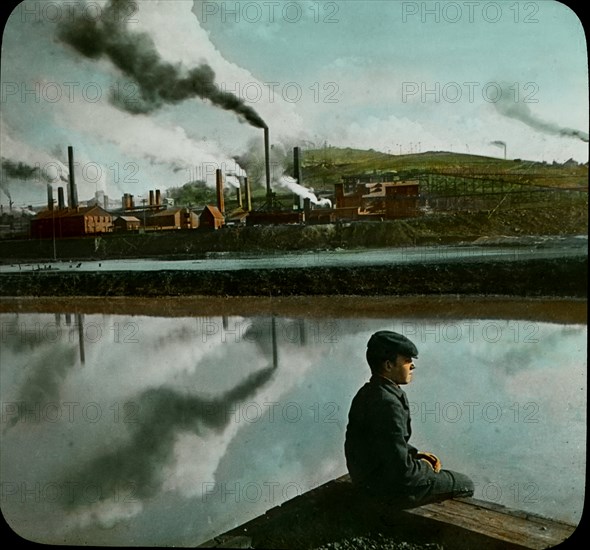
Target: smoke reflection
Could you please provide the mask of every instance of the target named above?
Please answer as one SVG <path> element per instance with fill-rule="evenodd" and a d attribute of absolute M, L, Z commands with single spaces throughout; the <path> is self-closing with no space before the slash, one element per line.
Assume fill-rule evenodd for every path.
<path fill-rule="evenodd" d="M 157 494 L 165 481 L 166 466 L 172 463 L 176 441 L 179 435 L 189 433 L 204 437 L 211 432 L 221 434 L 230 422 L 232 410 L 253 396 L 272 379 L 278 369 L 278 353 L 276 333 L 276 320 L 272 316 L 270 338 L 257 339 L 266 356 L 271 358 L 269 366 L 251 374 L 231 389 L 214 398 L 207 398 L 165 386 L 144 391 L 134 400 L 138 411 L 138 423 L 128 425 L 132 434 L 125 443 L 98 456 L 73 473 L 69 471 L 64 476 L 68 483 L 81 484 L 90 479 L 101 489 L 97 505 L 107 501 L 112 502 L 122 489 L 132 489 L 134 497 L 142 501 Z M 78 493 L 64 501 L 65 509 L 73 510 L 86 504 L 85 495 Z M 248 329 L 258 334 L 258 325 L 264 321 L 260 319 Z"/>
<path fill-rule="evenodd" d="M 183 432 L 191 432 L 202 436 L 209 428 L 220 434 L 231 419 L 229 412 L 234 406 L 252 396 L 267 382 L 271 379 L 276 369 L 269 367 L 247 377 L 244 381 L 221 396 L 213 399 L 206 399 L 165 387 L 144 391 L 137 399 L 139 411 L 139 423 L 133 425 L 131 436 L 127 443 L 104 453 L 73 473 L 69 472 L 64 476 L 69 483 L 82 485 L 90 479 L 100 488 L 100 501 L 112 501 L 121 489 L 132 487 L 135 497 L 143 500 L 154 496 L 162 486 L 164 468 L 171 460 L 177 435 Z M 72 509 L 84 504 L 81 493 L 76 493 L 73 498 L 66 501 L 66 507 Z"/>

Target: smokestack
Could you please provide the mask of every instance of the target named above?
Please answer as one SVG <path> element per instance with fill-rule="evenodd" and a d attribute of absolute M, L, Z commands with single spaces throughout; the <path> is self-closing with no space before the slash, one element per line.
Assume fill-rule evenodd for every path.
<path fill-rule="evenodd" d="M 223 190 L 223 175 L 221 169 L 216 169 L 216 182 L 217 202 L 217 206 L 221 214 L 225 215 L 224 197 Z"/>
<path fill-rule="evenodd" d="M 239 208 L 243 209 L 242 192 L 242 182 L 243 178 L 239 176 L 238 181 L 239 183 L 237 188 L 236 191 L 237 200 L 238 204 L 238 208 Z"/>
<path fill-rule="evenodd" d="M 65 209 L 65 204 L 64 191 L 63 187 L 58 187 L 58 209 L 61 210 Z"/>
<path fill-rule="evenodd" d="M 158 189 L 156 189 L 155 194 L 155 203 L 157 207 L 161 206 L 161 191 Z"/>
<path fill-rule="evenodd" d="M 123 209 L 126 210 L 130 210 L 134 208 L 133 194 L 125 193 L 123 197 Z"/>
<path fill-rule="evenodd" d="M 311 208 L 311 199 L 309 198 L 305 198 L 304 201 L 304 217 L 305 223 L 309 223 Z"/>
<path fill-rule="evenodd" d="M 302 180 L 300 158 L 300 147 L 294 147 L 293 152 L 294 165 L 293 170 L 293 178 L 296 180 L 298 184 L 302 185 Z M 293 201 L 293 205 L 294 209 L 301 210 L 301 198 L 298 194 L 294 194 Z"/>
<path fill-rule="evenodd" d="M 301 161 L 301 154 L 300 147 L 294 147 L 293 151 L 294 157 L 294 169 L 293 176 L 301 186 L 302 184 Z"/>
<path fill-rule="evenodd" d="M 151 190 L 149 192 L 149 205 L 150 207 L 155 205 L 154 198 L 154 192 L 155 191 Z"/>
<path fill-rule="evenodd" d="M 78 202 L 77 191 L 75 182 L 74 167 L 74 162 L 73 147 L 68 145 L 69 174 L 70 204 L 69 203 L 70 208 L 74 209 L 78 207 Z"/>
<path fill-rule="evenodd" d="M 245 196 L 246 204 L 246 211 L 250 212 L 252 210 L 251 193 L 250 183 L 249 182 L 248 177 L 244 177 Z"/>
<path fill-rule="evenodd" d="M 48 210 L 52 210 L 54 209 L 53 196 L 53 189 L 51 184 L 47 184 L 47 206 Z"/>
<path fill-rule="evenodd" d="M 266 186 L 267 194 L 267 198 L 271 196 L 270 175 L 270 150 L 269 135 L 269 131 L 268 127 L 264 127 L 264 146 L 265 164 Z"/>

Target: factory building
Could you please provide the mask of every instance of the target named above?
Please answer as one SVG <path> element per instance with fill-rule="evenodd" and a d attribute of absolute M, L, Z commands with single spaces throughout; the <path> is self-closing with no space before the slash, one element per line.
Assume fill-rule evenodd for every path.
<path fill-rule="evenodd" d="M 199 226 L 204 229 L 210 229 L 215 230 L 220 228 L 224 225 L 225 221 L 224 217 L 220 211 L 216 206 L 206 205 L 202 211 L 199 218 Z"/>
<path fill-rule="evenodd" d="M 119 216 L 113 221 L 114 231 L 137 231 L 141 228 L 141 223 L 140 219 L 134 216 Z"/>
<path fill-rule="evenodd" d="M 393 219 L 413 217 L 420 215 L 419 206 L 420 187 L 418 180 L 398 180 L 394 174 L 388 174 L 378 176 L 352 176 L 344 178 L 342 183 L 335 184 L 335 207 L 334 214 L 339 219 L 348 219 L 352 220 L 376 218 Z"/>
<path fill-rule="evenodd" d="M 110 213 L 99 206 L 91 206 L 89 207 L 73 209 L 69 208 L 60 210 L 48 209 L 37 214 L 31 221 L 31 237 L 40 239 L 49 238 L 60 238 L 75 237 L 95 235 L 112 232 L 113 228 L 113 219 Z"/>
<path fill-rule="evenodd" d="M 186 229 L 194 229 L 199 227 L 199 219 L 197 215 L 187 208 L 175 208 L 171 209 L 165 209 L 150 215 L 146 221 L 146 229 L 159 230 Z"/>
<path fill-rule="evenodd" d="M 85 207 L 80 207 L 78 201 L 78 194 L 74 174 L 74 156 L 73 147 L 68 146 L 69 171 L 68 192 L 69 204 L 67 208 L 65 204 L 63 187 L 59 187 L 57 205 L 55 203 L 51 183 L 47 187 L 47 209 L 38 213 L 31 221 L 31 237 L 40 239 L 49 238 L 60 238 L 90 236 L 113 232 L 113 216 L 101 206 L 96 204 Z"/>

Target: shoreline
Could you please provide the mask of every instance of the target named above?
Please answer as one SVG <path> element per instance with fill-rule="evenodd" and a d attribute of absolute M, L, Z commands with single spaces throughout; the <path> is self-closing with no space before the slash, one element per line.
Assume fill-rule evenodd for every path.
<path fill-rule="evenodd" d="M 131 296 L 142 297 L 175 296 L 259 297 L 356 295 L 360 296 L 461 295 L 493 295 L 534 297 L 587 298 L 588 256 L 569 257 L 537 259 L 498 259 L 470 258 L 436 263 L 418 262 L 411 265 L 370 265 L 347 267 L 321 267 L 238 269 L 230 271 L 157 271 L 61 272 L 41 271 L 14 273 L 0 273 L 0 296 L 8 297 L 35 296 Z"/>
<path fill-rule="evenodd" d="M 427 296 L 419 295 L 397 296 L 342 296 L 300 296 L 278 297 L 224 297 L 202 296 L 178 297 L 98 297 L 94 296 L 72 297 L 3 297 L 0 301 L 0 313 L 58 313 L 124 315 L 172 318 L 198 316 L 206 317 L 225 316 L 259 317 L 276 315 L 286 317 L 311 319 L 358 318 L 361 310 L 362 317 L 368 319 L 391 318 L 453 320 L 480 319 L 484 310 L 486 319 L 516 320 L 565 324 L 587 324 L 587 301 L 582 298 L 561 298 L 557 297 L 523 298 L 510 296 L 454 295 Z"/>

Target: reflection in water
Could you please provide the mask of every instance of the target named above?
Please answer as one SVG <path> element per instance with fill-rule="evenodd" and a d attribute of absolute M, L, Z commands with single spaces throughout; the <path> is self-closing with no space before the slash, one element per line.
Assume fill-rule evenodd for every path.
<path fill-rule="evenodd" d="M 142 500 L 151 497 L 159 491 L 163 482 L 163 468 L 172 458 L 175 440 L 179 432 L 191 432 L 200 436 L 210 428 L 219 433 L 232 420 L 228 412 L 255 394 L 273 375 L 278 367 L 278 355 L 276 317 L 272 316 L 270 325 L 271 355 L 271 366 L 251 374 L 231 389 L 214 398 L 208 399 L 163 386 L 146 390 L 132 400 L 141 413 L 137 423 L 130 424 L 131 432 L 129 440 L 122 445 L 96 457 L 77 472 L 67 471 L 62 482 L 81 485 L 90 478 L 102 489 L 97 501 L 111 501 L 124 487 L 133 490 L 135 497 Z M 86 504 L 86 495 L 79 492 L 70 495 L 63 493 L 64 503 L 71 509 Z M 77 313 L 79 337 L 80 359 L 84 364 L 84 339 L 83 316 Z M 223 316 L 222 327 L 225 332 L 229 329 L 228 317 Z M 256 325 L 251 325 L 250 332 L 257 332 Z"/>
<path fill-rule="evenodd" d="M 139 422 L 132 425 L 130 438 L 124 445 L 100 455 L 73 475 L 69 472 L 65 474 L 64 481 L 80 485 L 91 478 L 101 489 L 99 501 L 111 501 L 122 488 L 134 489 L 134 496 L 142 500 L 151 497 L 159 491 L 163 482 L 163 467 L 170 462 L 177 434 L 182 431 L 192 432 L 200 436 L 209 427 L 220 433 L 232 419 L 227 413 L 228 409 L 254 395 L 256 391 L 270 379 L 275 371 L 273 366 L 251 375 L 231 390 L 214 399 L 205 399 L 164 387 L 148 390 L 139 395 L 136 402 L 139 410 L 144 411 Z M 66 501 L 72 508 L 87 503 L 85 495 L 78 491 L 75 498 Z"/>
<path fill-rule="evenodd" d="M 2 322 L 2 346 L 4 350 L 3 356 L 10 352 L 27 357 L 26 374 L 22 382 L 13 395 L 8 410 L 12 413 L 4 417 L 4 408 L 2 421 L 4 433 L 28 417 L 34 419 L 39 415 L 38 411 L 60 400 L 62 386 L 70 370 L 76 367 L 75 349 L 63 342 L 57 342 L 53 345 L 48 345 L 55 337 L 61 325 L 59 317 L 55 319 L 54 327 L 23 321 L 23 316 L 16 315 L 11 319 Z M 10 366 L 1 361 L 3 375 Z M 66 325 L 72 324 L 69 314 L 66 318 Z"/>
<path fill-rule="evenodd" d="M 79 351 L 80 361 L 82 365 L 85 363 L 84 340 L 84 327 L 83 314 L 76 314 L 76 320 L 78 331 L 78 335 Z"/>
<path fill-rule="evenodd" d="M 420 353 L 414 382 L 406 389 L 412 407 L 415 444 L 439 453 L 446 467 L 467 472 L 478 484 L 475 497 L 575 522 L 582 512 L 585 457 L 586 326 L 504 321 L 447 322 L 386 319 L 313 320 L 257 317 L 163 318 L 65 314 L 65 328 L 60 315 L 4 314 L 2 320 L 2 511 L 21 536 L 48 543 L 119 545 L 195 545 L 345 471 L 342 447 L 350 399 L 370 375 L 363 356 L 369 334 L 384 328 L 406 333 L 417 343 Z M 567 377 L 556 371 L 566 364 Z"/>

